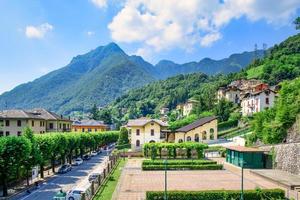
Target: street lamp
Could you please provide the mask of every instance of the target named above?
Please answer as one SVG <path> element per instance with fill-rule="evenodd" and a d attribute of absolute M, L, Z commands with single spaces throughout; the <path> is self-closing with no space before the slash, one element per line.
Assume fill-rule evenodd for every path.
<path fill-rule="evenodd" d="M 241 163 L 241 193 L 240 200 L 244 200 L 244 166 L 245 162 L 243 161 L 241 161 L 240 165 Z"/>
<path fill-rule="evenodd" d="M 167 200 L 167 159 L 164 160 L 165 172 L 165 187 L 164 196 L 164 200 Z"/>

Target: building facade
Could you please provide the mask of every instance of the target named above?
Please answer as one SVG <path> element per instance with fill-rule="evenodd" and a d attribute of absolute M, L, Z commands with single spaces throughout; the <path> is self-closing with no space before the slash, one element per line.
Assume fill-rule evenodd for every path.
<path fill-rule="evenodd" d="M 42 134 L 48 132 L 52 132 L 53 130 L 48 129 L 48 127 L 49 123 L 53 123 L 43 113 L 37 111 L 42 109 L 34 109 L 32 110 L 8 110 L 0 111 L 0 136 L 21 136 L 25 128 L 28 127 L 35 133 L 38 134 Z M 71 124 L 71 120 L 56 118 L 58 119 L 54 120 L 57 124 L 61 124 L 62 129 L 56 129 L 55 132 L 61 132 L 70 130 Z M 66 127 L 64 130 L 63 127 Z M 67 128 L 68 126 L 69 128 L 68 130 Z"/>
<path fill-rule="evenodd" d="M 251 116 L 255 113 L 260 112 L 266 109 L 273 107 L 275 102 L 276 94 L 275 92 L 269 89 L 265 89 L 257 92 L 249 92 L 245 94 L 242 98 L 241 104 L 242 110 L 242 115 L 245 116 Z"/>
<path fill-rule="evenodd" d="M 128 122 L 126 126 L 129 132 L 129 136 L 131 143 L 131 149 L 135 151 L 137 151 L 141 150 L 144 143 L 155 142 L 160 142 L 165 141 L 165 135 L 164 130 L 166 130 L 168 126 L 168 124 L 160 120 L 155 119 L 141 118 L 140 119 L 130 120 Z"/>
<path fill-rule="evenodd" d="M 76 120 L 78 121 L 74 121 L 72 125 L 72 131 L 75 132 L 83 132 L 81 133 L 88 132 L 99 132 L 106 131 L 110 128 L 106 125 L 105 125 L 103 121 L 91 120 Z"/>
<path fill-rule="evenodd" d="M 217 117 L 213 116 L 212 117 L 208 117 L 202 118 L 188 125 L 183 127 L 176 130 L 173 137 L 169 137 L 168 140 L 170 142 L 177 142 L 175 143 L 187 142 L 191 141 L 196 142 L 200 142 L 207 143 L 212 141 L 217 140 L 218 134 L 217 126 L 218 122 L 217 121 Z"/>

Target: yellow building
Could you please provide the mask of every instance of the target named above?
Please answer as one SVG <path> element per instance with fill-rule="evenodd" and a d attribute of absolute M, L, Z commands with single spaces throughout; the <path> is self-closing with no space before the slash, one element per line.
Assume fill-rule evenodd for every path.
<path fill-rule="evenodd" d="M 27 127 L 31 128 L 34 133 L 40 133 L 40 134 L 48 132 L 58 132 L 69 131 L 71 127 L 71 120 L 62 116 L 57 115 L 44 109 L 23 110 L 20 109 L 16 110 L 8 110 L 0 111 L 0 136 L 21 136 L 24 129 Z M 53 127 L 50 130 L 49 127 Z"/>
<path fill-rule="evenodd" d="M 129 137 L 131 142 L 131 146 L 132 150 L 137 151 L 141 150 L 144 143 L 153 142 L 161 142 L 166 140 L 164 139 L 166 139 L 164 130 L 166 130 L 168 126 L 168 124 L 160 120 L 155 119 L 143 118 L 139 118 L 141 119 L 130 120 L 128 121 L 127 126 L 126 126 L 129 132 Z"/>
<path fill-rule="evenodd" d="M 174 142 L 178 143 L 190 141 L 207 143 L 214 140 L 217 140 L 217 134 L 218 136 L 217 129 L 217 117 L 213 116 L 212 117 L 208 117 L 202 118 L 188 125 L 181 128 L 177 129 L 173 136 L 170 135 L 168 139 L 169 142 Z"/>
<path fill-rule="evenodd" d="M 103 121 L 91 120 L 77 120 L 79 121 L 74 121 L 72 125 L 72 131 L 75 132 L 100 132 L 108 130 L 108 126 L 104 124 L 104 122 Z"/>

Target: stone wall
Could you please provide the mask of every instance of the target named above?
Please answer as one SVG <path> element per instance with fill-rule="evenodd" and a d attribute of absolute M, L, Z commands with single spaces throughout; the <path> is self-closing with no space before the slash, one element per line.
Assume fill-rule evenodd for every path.
<path fill-rule="evenodd" d="M 282 144 L 270 146 L 264 146 L 259 148 L 265 150 L 270 152 L 273 148 L 274 149 L 275 155 L 275 169 L 279 169 L 294 174 L 300 175 L 300 143 L 292 143 L 288 144 Z"/>

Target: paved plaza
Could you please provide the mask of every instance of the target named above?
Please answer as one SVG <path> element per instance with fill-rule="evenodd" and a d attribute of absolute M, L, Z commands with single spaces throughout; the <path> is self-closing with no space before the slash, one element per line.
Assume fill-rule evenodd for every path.
<path fill-rule="evenodd" d="M 193 171 L 192 170 L 186 171 L 168 171 L 168 190 L 179 190 L 192 191 L 225 189 L 228 190 L 239 190 L 241 187 L 241 181 L 240 170 L 233 166 L 225 165 L 225 170 L 205 170 L 201 171 L 197 170 Z M 142 159 L 129 159 L 123 171 L 119 182 L 112 199 L 125 200 L 144 200 L 146 191 L 164 191 L 164 171 L 141 171 L 141 165 Z M 272 188 L 280 188 L 277 184 L 261 177 L 253 174 L 249 170 L 245 170 L 244 189 L 255 189 L 257 186 L 263 189 Z"/>

